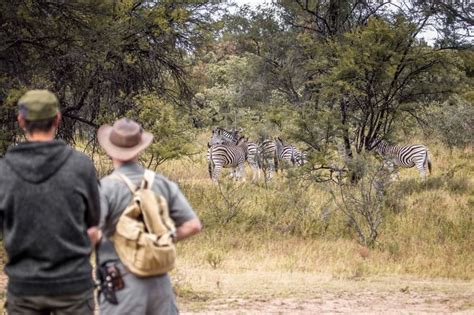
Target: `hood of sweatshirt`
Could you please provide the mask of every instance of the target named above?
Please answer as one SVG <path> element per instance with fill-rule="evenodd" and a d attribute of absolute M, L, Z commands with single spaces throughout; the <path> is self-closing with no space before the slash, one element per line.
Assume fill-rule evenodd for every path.
<path fill-rule="evenodd" d="M 51 140 L 53 141 L 41 142 L 23 142 L 9 149 L 4 158 L 6 163 L 10 166 L 15 173 L 24 180 L 33 183 L 40 183 L 46 181 L 60 169 L 73 151 L 70 147 L 60 140 Z"/>

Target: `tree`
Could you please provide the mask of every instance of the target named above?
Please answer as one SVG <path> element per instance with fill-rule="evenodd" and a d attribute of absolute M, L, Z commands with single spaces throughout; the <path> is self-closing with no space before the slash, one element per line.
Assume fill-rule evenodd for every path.
<path fill-rule="evenodd" d="M 192 145 L 194 138 L 194 132 L 187 115 L 182 108 L 171 102 L 168 102 L 158 96 L 151 94 L 146 94 L 135 97 L 136 107 L 126 115 L 141 122 L 143 128 L 155 135 L 155 140 L 147 150 L 146 162 L 148 168 L 155 169 L 161 164 L 166 161 L 186 156 L 191 156 L 196 153 Z"/>
<path fill-rule="evenodd" d="M 417 39 L 418 34 L 427 27 L 436 12 L 433 5 L 418 6 L 408 0 L 399 3 L 368 1 L 283 1 L 277 1 L 285 25 L 296 35 L 297 41 L 296 49 L 301 49 L 303 76 L 300 105 L 300 131 L 294 135 L 306 143 L 317 152 L 315 160 L 322 164 L 315 170 L 328 169 L 340 170 L 340 167 L 332 167 L 333 162 L 325 161 L 322 156 L 332 157 L 331 151 L 342 146 L 342 154 L 348 168 L 354 153 L 359 154 L 378 138 L 389 136 L 395 131 L 405 115 L 413 116 L 420 123 L 424 123 L 420 115 L 432 101 L 442 101 L 462 90 L 464 75 L 461 70 L 461 61 L 455 52 L 437 51 Z"/>
<path fill-rule="evenodd" d="M 60 134 L 63 139 L 71 142 L 78 124 L 95 128 L 101 120 L 100 113 L 111 112 L 122 115 L 134 106 L 133 98 L 144 90 L 151 91 L 173 102 L 188 105 L 191 95 L 185 76 L 186 56 L 195 47 L 201 45 L 212 26 L 212 15 L 218 7 L 217 2 L 208 0 L 196 1 L 131 1 L 110 2 L 106 1 L 21 1 L 17 0 L 0 3 L 0 18 L 2 25 L 0 32 L 0 67 L 2 74 L 0 80 L 0 100 L 2 104 L 19 90 L 30 88 L 49 88 L 59 96 L 64 120 Z"/>
<path fill-rule="evenodd" d="M 350 117 L 343 123 L 345 127 L 356 131 L 355 142 L 355 151 L 360 153 L 378 138 L 384 137 L 391 133 L 397 125 L 397 121 L 402 113 L 407 113 L 418 119 L 420 112 L 427 103 L 434 100 L 441 100 L 456 92 L 463 80 L 459 60 L 449 52 L 440 52 L 417 43 L 415 36 L 417 31 L 416 26 L 406 22 L 403 18 L 398 18 L 393 25 L 379 19 L 370 19 L 367 26 L 345 35 L 344 40 L 333 46 L 337 62 L 331 72 L 321 80 L 322 92 L 340 104 L 341 117 Z"/>
<path fill-rule="evenodd" d="M 430 1 L 431 11 L 434 21 L 433 26 L 441 36 L 437 42 L 437 46 L 443 49 L 449 48 L 454 49 L 461 49 L 472 48 L 473 43 L 474 9 L 474 4 L 469 1 L 448 1 L 435 0 Z"/>

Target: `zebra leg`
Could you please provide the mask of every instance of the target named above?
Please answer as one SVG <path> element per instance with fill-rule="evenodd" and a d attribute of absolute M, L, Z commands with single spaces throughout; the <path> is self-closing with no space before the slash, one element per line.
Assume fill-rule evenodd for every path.
<path fill-rule="evenodd" d="M 415 156 L 412 161 L 415 167 L 416 167 L 420 174 L 421 179 L 425 179 L 426 175 L 427 165 L 427 155 L 425 151 L 424 154 Z"/>
<path fill-rule="evenodd" d="M 260 167 L 258 165 L 254 165 L 253 172 L 253 179 L 251 180 L 255 181 L 255 180 L 259 181 L 260 179 Z M 255 175 L 256 172 L 256 177 Z"/>
<path fill-rule="evenodd" d="M 420 164 L 419 161 L 416 165 L 416 167 L 420 173 L 421 178 L 424 179 L 426 178 L 425 163 L 425 161 L 422 161 Z"/>
<path fill-rule="evenodd" d="M 268 167 L 268 171 L 267 178 L 268 180 L 272 179 L 274 170 L 275 170 L 275 166 L 274 161 L 272 158 L 267 161 Z"/>
<path fill-rule="evenodd" d="M 239 180 L 242 176 L 242 167 L 239 165 L 235 167 L 232 167 L 232 171 L 231 171 L 230 175 L 235 181 L 239 181 Z"/>
<path fill-rule="evenodd" d="M 254 161 L 251 163 L 249 163 L 251 167 L 252 171 L 252 182 L 255 182 L 255 180 L 260 178 L 260 170 L 256 162 Z"/>
<path fill-rule="evenodd" d="M 208 172 L 211 179 L 213 179 L 213 175 L 215 167 L 214 161 L 212 159 L 212 152 L 211 148 L 208 148 L 207 154 L 208 166 Z"/>
<path fill-rule="evenodd" d="M 238 166 L 239 174 L 239 179 L 242 178 L 245 183 L 246 180 L 246 174 L 245 170 L 244 163 L 242 163 Z"/>
<path fill-rule="evenodd" d="M 234 167 L 236 168 L 232 168 L 232 176 L 235 181 L 238 181 L 241 175 L 240 174 L 238 167 Z"/>
<path fill-rule="evenodd" d="M 428 169 L 430 176 L 432 172 L 432 163 L 429 157 L 429 153 L 427 150 L 426 154 L 425 163 L 425 170 Z"/>

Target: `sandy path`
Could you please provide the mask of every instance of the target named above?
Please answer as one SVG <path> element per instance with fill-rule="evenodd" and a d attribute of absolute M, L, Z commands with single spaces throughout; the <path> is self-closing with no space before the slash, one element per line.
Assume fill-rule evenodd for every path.
<path fill-rule="evenodd" d="M 200 314 L 221 314 L 225 315 L 238 314 L 474 314 L 474 281 L 434 280 L 422 280 L 411 278 L 391 277 L 368 279 L 339 280 L 319 275 L 300 273 L 255 272 L 251 271 L 239 273 L 225 273 L 214 270 L 187 269 L 185 278 L 181 269 L 174 277 L 178 287 L 186 286 L 188 290 L 177 299 L 183 315 Z M 0 273 L 0 288 L 5 288 L 6 276 Z M 2 298 L 0 309 L 3 304 Z"/>
<path fill-rule="evenodd" d="M 411 278 L 390 277 L 367 279 L 339 280 L 319 275 L 300 273 L 247 272 L 230 274 L 216 271 L 188 270 L 192 274 L 191 279 L 193 294 L 187 294 L 178 300 L 183 314 L 383 314 L 474 314 L 474 282 L 446 280 L 422 280 Z"/>

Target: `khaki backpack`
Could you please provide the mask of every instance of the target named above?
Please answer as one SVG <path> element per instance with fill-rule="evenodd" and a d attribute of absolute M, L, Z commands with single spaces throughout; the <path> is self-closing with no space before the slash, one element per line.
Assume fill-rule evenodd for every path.
<path fill-rule="evenodd" d="M 114 244 L 115 249 L 122 263 L 135 275 L 144 277 L 163 274 L 174 268 L 176 256 L 176 251 L 173 239 L 176 231 L 174 223 L 170 217 L 167 203 L 164 197 L 159 194 L 152 191 L 152 186 L 155 175 L 151 170 L 146 170 L 139 189 L 132 183 L 129 178 L 118 172 L 117 176 L 124 181 L 132 192 L 132 199 L 127 207 L 121 215 L 116 226 L 116 230 L 111 239 Z"/>

